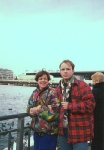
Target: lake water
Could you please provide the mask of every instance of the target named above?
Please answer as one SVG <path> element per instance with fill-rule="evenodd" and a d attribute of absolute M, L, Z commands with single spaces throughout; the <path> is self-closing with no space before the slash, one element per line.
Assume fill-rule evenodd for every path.
<path fill-rule="evenodd" d="M 18 86 L 8 85 L 0 85 L 0 116 L 11 115 L 13 114 L 24 113 L 26 112 L 26 108 L 28 100 L 32 92 L 35 88 L 35 87 Z M 8 135 L 4 136 L 0 136 L 0 150 L 3 150 L 6 146 L 7 148 L 7 141 Z M 2 123 L 6 123 L 7 124 L 7 121 L 3 121 L 1 122 L 0 120 L 0 132 L 2 127 Z M 12 120 L 8 120 L 10 125 L 12 122 Z M 27 123 L 30 119 L 31 120 L 30 116 L 28 121 L 27 119 Z M 14 132 L 14 138 L 16 137 Z M 14 119 L 13 121 L 15 122 Z"/>

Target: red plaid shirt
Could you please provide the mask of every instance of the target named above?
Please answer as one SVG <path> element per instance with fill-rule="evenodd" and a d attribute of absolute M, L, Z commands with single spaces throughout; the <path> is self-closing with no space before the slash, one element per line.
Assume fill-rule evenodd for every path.
<path fill-rule="evenodd" d="M 72 87 L 71 94 L 71 102 L 69 102 L 68 107 L 69 111 L 68 126 L 68 134 L 67 141 L 68 143 L 72 143 L 83 142 L 90 141 L 94 135 L 93 130 L 94 132 L 94 121 L 93 112 L 95 105 L 94 97 L 90 88 L 88 84 L 82 81 L 77 79 L 78 78 L 74 78 L 74 83 Z M 59 135 L 63 135 L 63 119 L 64 111 L 62 107 L 60 106 L 59 124 Z M 56 96 L 60 99 L 61 102 L 62 95 L 61 88 L 59 84 L 55 91 Z"/>

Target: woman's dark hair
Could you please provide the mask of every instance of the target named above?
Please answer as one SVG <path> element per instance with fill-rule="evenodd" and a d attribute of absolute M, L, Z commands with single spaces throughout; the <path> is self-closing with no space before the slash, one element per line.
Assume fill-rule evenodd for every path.
<path fill-rule="evenodd" d="M 38 78 L 44 75 L 47 75 L 48 81 L 51 79 L 50 76 L 50 75 L 47 71 L 43 70 L 42 70 L 38 72 L 37 72 L 35 76 L 35 80 L 38 81 Z"/>

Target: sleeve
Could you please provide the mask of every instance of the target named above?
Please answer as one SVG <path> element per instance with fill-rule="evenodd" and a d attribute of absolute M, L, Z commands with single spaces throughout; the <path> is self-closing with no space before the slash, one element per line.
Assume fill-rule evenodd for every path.
<path fill-rule="evenodd" d="M 90 86 L 86 84 L 88 83 L 82 82 L 77 86 L 79 86 L 77 92 L 75 92 L 77 91 L 73 89 L 74 91 L 74 96 L 72 96 L 72 100 L 68 105 L 68 109 L 71 111 L 69 112 L 76 113 L 92 113 L 95 107 L 95 102 L 93 94 L 90 87 L 88 87 Z"/>
<path fill-rule="evenodd" d="M 53 121 L 58 120 L 59 112 L 59 104 L 60 106 L 59 100 L 56 96 L 55 94 L 54 96 L 54 91 L 55 93 L 54 89 L 51 88 L 49 93 L 48 96 L 49 99 L 48 104 L 48 110 L 47 111 L 43 111 L 41 114 L 41 115 L 46 116 L 46 120 L 49 121 Z"/>
<path fill-rule="evenodd" d="M 31 107 L 32 109 L 33 105 L 33 92 L 29 98 L 26 110 L 27 113 L 29 113 Z"/>
<path fill-rule="evenodd" d="M 51 108 L 54 113 L 59 112 L 60 102 L 59 97 L 58 99 L 58 94 L 56 89 L 52 89 L 51 92 L 51 101 L 50 99 L 51 103 Z"/>
<path fill-rule="evenodd" d="M 99 100 L 99 94 L 97 93 L 99 93 L 97 89 L 95 87 L 94 89 L 93 87 L 92 92 L 94 96 L 95 100 L 95 103 L 98 98 Z"/>

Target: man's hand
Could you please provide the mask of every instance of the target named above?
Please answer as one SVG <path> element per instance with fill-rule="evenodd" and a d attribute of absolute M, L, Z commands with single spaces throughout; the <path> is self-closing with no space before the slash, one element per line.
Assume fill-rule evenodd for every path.
<path fill-rule="evenodd" d="M 63 109 L 67 109 L 68 107 L 68 102 L 61 102 L 62 107 Z"/>

